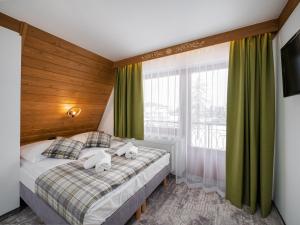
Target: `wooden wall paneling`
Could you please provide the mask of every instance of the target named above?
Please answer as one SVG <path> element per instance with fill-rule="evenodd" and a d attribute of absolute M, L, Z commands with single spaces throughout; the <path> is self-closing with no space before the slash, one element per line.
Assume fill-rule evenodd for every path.
<path fill-rule="evenodd" d="M 46 102 L 42 104 L 37 104 L 34 102 L 26 102 L 24 101 L 21 106 L 23 111 L 24 111 L 20 117 L 25 118 L 29 116 L 33 116 L 35 118 L 39 121 L 43 118 L 49 119 L 50 118 L 57 118 L 59 119 L 64 118 L 66 119 L 65 115 L 65 111 L 70 107 L 76 105 L 71 103 L 50 103 Z M 82 115 L 87 115 L 82 118 L 88 118 L 93 117 L 96 115 L 103 113 L 105 109 L 105 105 L 99 105 L 79 104 L 75 104 L 79 107 L 84 108 L 83 112 L 82 110 Z M 76 122 L 78 120 L 65 120 L 69 122 L 71 122 L 70 123 L 74 121 Z M 45 108 L 47 108 L 48 109 L 47 114 L 45 114 Z M 24 125 L 26 123 L 30 123 L 30 121 L 24 121 Z"/>
<path fill-rule="evenodd" d="M 23 22 L 21 23 L 20 24 L 20 34 L 22 37 L 22 48 L 23 48 L 27 34 L 28 24 L 24 22 Z"/>
<path fill-rule="evenodd" d="M 69 136 L 74 134 L 93 130 L 97 129 L 103 114 L 114 84 L 113 67 L 113 62 L 103 57 L 75 45 L 21 21 L 19 21 L 0 12 L 0 26 L 19 32 L 22 36 L 22 50 L 21 105 L 21 143 L 26 143 L 46 139 L 57 136 Z M 66 115 L 67 110 L 75 106 L 82 108 L 81 114 L 75 118 L 68 118 Z"/>
<path fill-rule="evenodd" d="M 0 12 L 0 26 L 7 28 L 16 32 L 21 33 L 21 23 L 20 21 L 8 16 L 7 15 Z"/>
<path fill-rule="evenodd" d="M 149 60 L 176 54 L 209 46 L 226 42 L 243 38 L 254 35 L 270 32 L 278 32 L 278 20 L 276 19 L 241 28 L 215 35 L 184 43 L 154 51 L 133 57 L 118 61 L 114 63 L 114 67 L 118 67 L 133 63 L 135 63 Z"/>
<path fill-rule="evenodd" d="M 56 73 L 65 75 L 71 77 L 82 79 L 82 77 L 84 77 L 86 81 L 87 80 L 95 82 L 101 82 L 109 84 L 113 84 L 113 80 L 107 79 L 106 74 L 107 73 L 99 73 L 101 74 L 95 76 L 90 74 L 85 73 L 77 70 L 72 69 L 62 66 L 51 63 L 38 59 L 34 59 L 29 57 L 23 56 L 22 57 L 22 66 L 26 66 L 32 68 L 39 69 L 44 71 Z"/>
<path fill-rule="evenodd" d="M 98 126 L 96 126 L 92 124 L 93 125 L 87 126 L 79 126 L 68 128 L 70 127 L 60 127 L 60 129 L 47 129 L 33 130 L 33 132 L 29 134 L 27 133 L 22 133 L 21 131 L 21 143 L 28 143 L 43 140 L 52 139 L 53 137 L 62 136 L 70 136 L 74 134 L 74 130 L 76 130 L 77 133 L 81 133 L 91 131 L 91 129 L 94 130 L 96 130 Z"/>
<path fill-rule="evenodd" d="M 27 24 L 26 34 L 22 52 L 22 81 L 21 123 L 21 143 L 27 143 L 50 138 L 56 136 L 68 136 L 97 129 L 113 87 L 114 82 L 113 69 L 113 62 L 61 39 Z M 66 115 L 67 110 L 74 106 L 82 108 L 81 114 L 75 118 L 68 118 Z"/>
<path fill-rule="evenodd" d="M 82 80 L 78 78 L 73 78 L 66 75 L 54 73 L 50 72 L 23 66 L 23 72 L 22 74 L 24 78 L 23 83 L 24 81 L 24 85 L 26 85 L 26 78 L 28 77 L 28 81 L 27 82 L 30 82 L 30 79 L 43 79 L 43 76 L 47 76 L 46 80 L 51 81 L 59 81 L 59 83 L 54 87 L 50 87 L 59 90 L 65 90 L 65 87 L 68 88 L 70 84 L 70 89 L 75 93 L 81 93 L 81 89 L 85 90 L 89 88 L 87 92 L 90 93 L 94 93 L 98 95 L 101 94 L 110 94 L 111 90 L 111 84 L 103 84 L 87 80 Z M 48 83 L 46 83 L 46 87 L 43 88 L 47 88 Z M 78 85 L 79 82 L 82 85 Z M 76 85 L 76 88 L 74 88 L 74 85 Z M 40 91 L 46 91 L 44 90 L 46 89 L 42 90 Z"/>
<path fill-rule="evenodd" d="M 280 30 L 287 20 L 297 6 L 299 4 L 300 0 L 288 0 L 288 1 L 281 13 L 278 19 L 279 23 L 279 30 Z"/>
<path fill-rule="evenodd" d="M 32 37 L 29 37 L 26 43 L 29 47 L 37 49 L 43 49 L 45 52 L 60 56 L 60 57 L 71 60 L 75 62 L 81 63 L 85 65 L 89 66 L 95 69 L 102 69 L 100 68 L 106 65 L 93 60 L 81 55 L 74 53 L 62 48 L 54 46 L 51 44 L 47 42 L 31 36 Z M 108 70 L 111 68 L 107 68 Z"/>
<path fill-rule="evenodd" d="M 73 97 L 74 96 L 70 96 L 70 92 L 78 93 L 79 94 L 85 91 L 85 95 L 93 94 L 96 95 L 105 95 L 109 94 L 105 90 L 107 90 L 108 85 L 99 85 L 100 87 L 95 88 L 88 86 L 83 86 L 82 84 L 78 84 L 78 83 L 73 85 L 67 82 L 61 81 L 60 80 L 56 81 L 49 79 L 44 79 L 37 77 L 33 76 L 33 77 L 26 75 L 22 80 L 22 84 L 31 87 L 31 86 L 36 87 L 44 87 L 46 92 L 47 88 L 50 89 L 51 92 L 49 93 L 50 95 L 52 91 L 53 93 L 54 94 L 58 94 L 53 92 L 55 91 L 56 90 L 61 90 L 70 91 L 67 93 L 69 97 Z M 104 91 L 102 92 L 100 88 L 101 88 L 104 87 Z M 96 92 L 100 90 L 99 93 Z M 36 83 L 39 82 L 41 83 Z"/>
<path fill-rule="evenodd" d="M 73 44 L 57 37 L 41 30 L 32 26 L 31 25 L 29 30 L 28 28 L 28 32 L 29 36 L 34 37 L 49 43 L 57 47 L 68 50 L 69 51 L 74 53 L 85 57 L 101 64 L 104 66 L 109 67 L 109 64 L 111 64 L 111 61 L 94 53 L 93 53 Z"/>

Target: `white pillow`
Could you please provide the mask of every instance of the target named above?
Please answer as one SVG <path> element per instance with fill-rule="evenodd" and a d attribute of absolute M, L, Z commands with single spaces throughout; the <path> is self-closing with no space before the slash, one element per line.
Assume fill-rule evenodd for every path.
<path fill-rule="evenodd" d="M 50 146 L 54 140 L 44 140 L 46 141 L 42 141 L 29 144 L 21 146 L 21 153 L 20 151 L 21 158 L 22 158 L 33 163 L 34 163 L 38 162 L 47 158 L 47 157 L 42 155 L 42 154 L 46 149 L 50 147 Z"/>
<path fill-rule="evenodd" d="M 86 133 L 82 133 L 72 136 L 73 137 L 69 137 L 74 140 L 79 141 L 83 143 L 86 143 L 88 137 L 90 132 L 84 132 Z"/>

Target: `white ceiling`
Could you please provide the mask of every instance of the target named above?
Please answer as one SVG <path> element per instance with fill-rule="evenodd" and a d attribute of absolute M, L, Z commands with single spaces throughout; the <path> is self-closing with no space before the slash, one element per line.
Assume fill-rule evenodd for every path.
<path fill-rule="evenodd" d="M 111 60 L 115 61 L 140 54 L 214 34 L 265 21 L 278 17 L 287 0 L 125 0 L 5 0 L 0 0 L 0 11 L 13 17 L 28 23 L 80 46 L 99 54 Z"/>

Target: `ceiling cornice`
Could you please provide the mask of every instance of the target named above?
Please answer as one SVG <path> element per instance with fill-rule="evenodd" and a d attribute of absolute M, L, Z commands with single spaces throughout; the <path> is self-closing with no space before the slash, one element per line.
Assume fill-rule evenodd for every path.
<path fill-rule="evenodd" d="M 241 28 L 218 34 L 195 40 L 153 51 L 121 60 L 115 62 L 114 65 L 115 68 L 124 66 L 130 64 L 167 56 L 184 52 L 213 45 L 218 44 L 251 36 L 269 32 L 273 33 L 277 33 L 281 28 L 287 20 L 297 6 L 300 0 L 289 0 L 281 12 L 279 17 L 265 22 L 252 25 Z"/>
<path fill-rule="evenodd" d="M 281 13 L 278 19 L 279 23 L 279 30 L 280 30 L 287 20 L 297 6 L 299 4 L 300 0 L 288 0 L 287 4 L 286 4 Z"/>
<path fill-rule="evenodd" d="M 114 63 L 114 67 L 119 67 L 134 63 L 150 60 L 157 58 L 168 56 L 180 53 L 205 47 L 222 43 L 243 38 L 250 36 L 257 35 L 264 33 L 272 33 L 278 31 L 278 20 L 275 19 L 261 23 L 256 24 L 241 28 L 226 32 L 215 35 L 210 36 L 192 41 L 176 45 L 161 49 L 147 53 L 121 60 Z"/>

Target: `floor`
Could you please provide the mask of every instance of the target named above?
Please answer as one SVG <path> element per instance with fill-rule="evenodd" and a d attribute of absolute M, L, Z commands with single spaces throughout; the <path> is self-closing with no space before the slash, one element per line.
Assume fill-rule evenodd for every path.
<path fill-rule="evenodd" d="M 143 213 L 140 221 L 136 221 L 133 217 L 126 225 L 283 225 L 279 215 L 278 214 L 274 208 L 270 215 L 266 219 L 261 218 L 259 212 L 253 215 L 249 214 L 246 209 L 242 210 L 236 208 L 227 201 L 215 193 L 206 193 L 201 189 L 189 189 L 185 184 L 176 185 L 175 180 L 171 178 L 167 190 L 165 190 L 160 186 L 149 198 L 147 202 L 147 209 L 145 213 Z M 44 223 L 26 206 L 20 213 L 11 216 L 0 222 L 1 225 L 7 224 L 30 225 L 40 225 Z"/>

